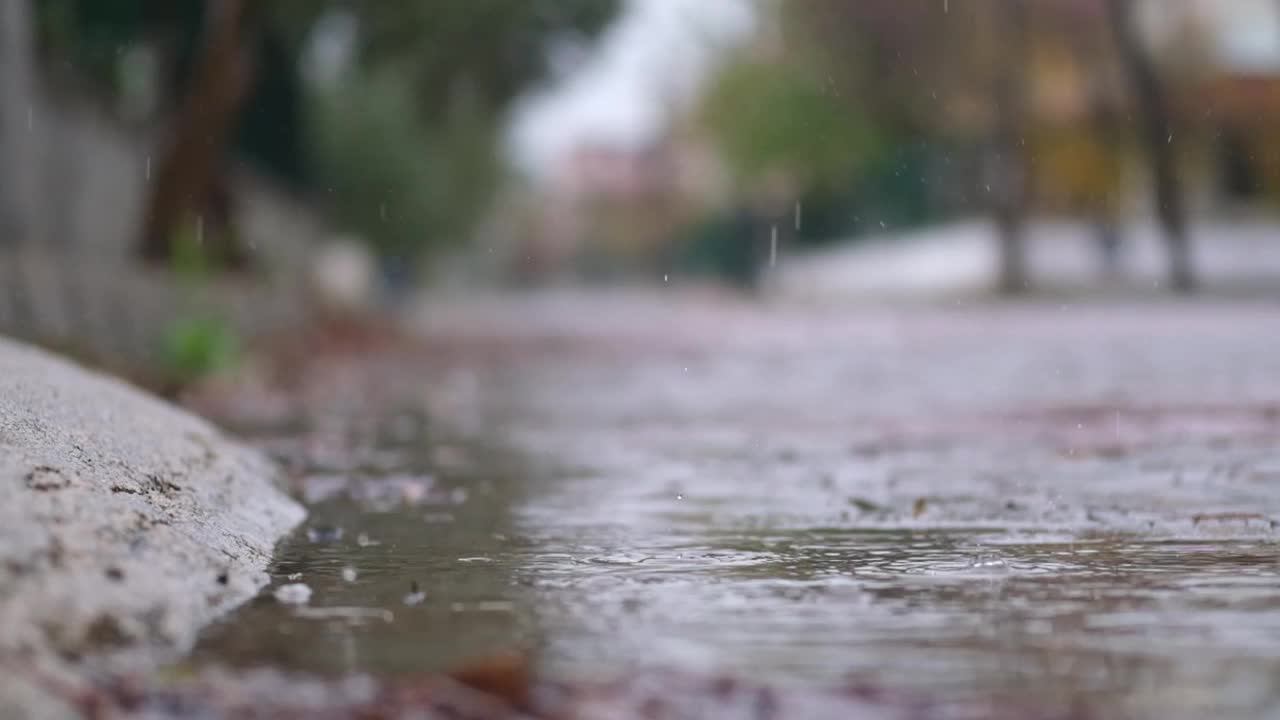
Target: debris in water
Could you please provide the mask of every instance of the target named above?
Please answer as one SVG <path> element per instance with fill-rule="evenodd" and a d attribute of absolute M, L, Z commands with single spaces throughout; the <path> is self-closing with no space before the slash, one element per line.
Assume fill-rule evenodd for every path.
<path fill-rule="evenodd" d="M 415 606 L 421 604 L 426 598 L 425 593 L 421 591 L 417 580 L 411 582 L 410 587 L 410 591 L 403 599 L 403 603 L 407 606 Z"/>
<path fill-rule="evenodd" d="M 367 620 L 380 620 L 386 623 L 394 622 L 394 614 L 389 610 L 378 608 L 356 607 L 344 607 L 340 606 L 323 608 L 301 607 L 294 611 L 295 615 L 306 619 L 329 620 L 338 619 L 357 623 Z"/>
<path fill-rule="evenodd" d="M 348 583 L 353 583 L 357 580 L 358 574 L 354 568 L 348 566 L 343 568 L 341 572 L 341 576 L 344 581 Z"/>
<path fill-rule="evenodd" d="M 300 580 L 302 577 L 302 572 L 294 572 L 296 573 L 291 573 L 286 576 L 286 579 L 292 582 Z"/>
<path fill-rule="evenodd" d="M 884 510 L 884 507 L 876 503 L 860 497 L 853 497 L 849 499 L 849 504 L 855 507 L 862 512 L 879 512 Z"/>
<path fill-rule="evenodd" d="M 529 708 L 532 702 L 531 691 L 533 684 L 529 664 L 524 655 L 516 653 L 511 653 L 497 656 L 464 666 L 450 673 L 451 678 L 461 684 L 486 695 L 502 699 L 514 708 L 523 710 Z"/>
<path fill-rule="evenodd" d="M 318 525 L 308 528 L 306 532 L 308 540 L 313 543 L 323 543 L 340 541 L 344 534 L 342 527 Z"/>
<path fill-rule="evenodd" d="M 927 499 L 923 497 L 919 497 L 914 501 L 912 510 L 913 518 L 917 518 L 926 512 L 927 508 Z"/>
<path fill-rule="evenodd" d="M 420 503 L 427 494 L 427 487 L 423 482 L 417 481 L 406 481 L 401 483 L 399 489 L 402 502 L 408 505 L 416 505 Z"/>
<path fill-rule="evenodd" d="M 277 588 L 274 593 L 275 599 L 282 604 L 291 605 L 304 605 L 308 603 L 311 597 L 313 592 L 311 588 L 305 584 L 301 583 L 290 583 Z"/>
<path fill-rule="evenodd" d="M 357 537 L 356 542 L 358 546 L 362 548 L 371 547 L 376 547 L 382 544 L 378 541 L 372 540 L 367 533 L 360 533 Z"/>
<path fill-rule="evenodd" d="M 1203 522 L 1207 521 L 1228 522 L 1242 522 L 1247 523 L 1251 521 L 1266 521 L 1267 519 L 1264 515 L 1254 512 L 1219 512 L 1215 513 L 1202 513 L 1194 515 L 1192 519 L 1194 525 L 1198 525 Z"/>

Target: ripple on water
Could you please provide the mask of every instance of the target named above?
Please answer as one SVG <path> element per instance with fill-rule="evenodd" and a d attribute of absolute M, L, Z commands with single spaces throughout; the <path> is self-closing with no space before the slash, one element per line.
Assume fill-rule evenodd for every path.
<path fill-rule="evenodd" d="M 378 495 L 372 506 L 360 504 L 361 492 L 337 493 L 315 507 L 309 526 L 284 545 L 269 593 L 290 582 L 304 582 L 314 592 L 304 613 L 269 600 L 252 604 L 205 635 L 197 656 L 248 665 L 264 663 L 322 672 L 418 673 L 515 646 L 536 648 L 550 671 L 588 676 L 643 665 L 727 671 L 779 681 L 828 682 L 854 677 L 887 685 L 927 685 L 930 692 L 1034 692 L 1046 697 L 1112 697 L 1147 703 L 1143 688 L 1188 687 L 1210 693 L 1230 680 L 1247 701 L 1280 707 L 1271 679 L 1280 673 L 1280 572 L 1275 545 L 1264 538 L 1151 538 L 1003 528 L 850 527 L 784 512 L 778 522 L 719 522 L 732 499 L 637 491 L 637 508 L 588 507 L 589 499 L 529 502 L 545 479 L 502 468 L 476 479 L 427 467 L 397 477 L 432 477 L 431 496 L 450 499 L 447 511 Z M 428 514 L 448 512 L 451 522 L 438 521 Z"/>

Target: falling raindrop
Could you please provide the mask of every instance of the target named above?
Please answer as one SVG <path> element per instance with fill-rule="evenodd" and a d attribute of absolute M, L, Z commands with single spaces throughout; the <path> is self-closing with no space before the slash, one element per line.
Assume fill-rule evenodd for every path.
<path fill-rule="evenodd" d="M 777 226 L 773 225 L 771 232 L 771 239 L 770 248 L 769 265 L 771 268 L 776 266 L 778 237 L 777 232 Z"/>
<path fill-rule="evenodd" d="M 152 161 L 151 156 L 148 155 L 146 158 L 145 167 L 145 177 L 148 182 L 151 180 L 152 170 L 151 172 L 152 165 Z"/>
<path fill-rule="evenodd" d="M 407 606 L 414 606 L 422 603 L 426 597 L 425 593 L 421 591 L 417 580 L 411 581 L 410 588 L 410 592 L 404 596 L 403 603 Z"/>
<path fill-rule="evenodd" d="M 795 203 L 794 225 L 797 232 L 801 229 L 802 215 L 802 206 L 800 200 Z"/>

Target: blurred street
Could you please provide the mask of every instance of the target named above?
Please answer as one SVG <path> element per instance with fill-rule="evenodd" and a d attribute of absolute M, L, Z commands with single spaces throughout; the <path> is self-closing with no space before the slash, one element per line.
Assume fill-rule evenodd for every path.
<path fill-rule="evenodd" d="M 532 562 L 553 663 L 580 673 L 635 657 L 655 665 L 834 681 L 848 676 L 955 697 L 1032 697 L 1044 711 L 1086 707 L 1125 708 L 1146 717 L 1265 717 L 1278 701 L 1272 679 L 1280 667 L 1275 528 L 1280 515 L 1280 385 L 1274 380 L 1280 353 L 1273 331 L 1280 309 L 1270 303 L 1135 301 L 971 303 L 889 310 L 758 304 L 673 290 L 667 295 L 542 294 L 466 306 L 424 303 L 418 325 L 430 337 L 475 350 L 445 385 L 464 407 L 478 408 L 473 429 L 497 435 L 552 471 L 514 511 L 521 534 L 538 547 Z M 554 562 L 555 553 L 607 563 L 609 572 L 587 573 Z"/>

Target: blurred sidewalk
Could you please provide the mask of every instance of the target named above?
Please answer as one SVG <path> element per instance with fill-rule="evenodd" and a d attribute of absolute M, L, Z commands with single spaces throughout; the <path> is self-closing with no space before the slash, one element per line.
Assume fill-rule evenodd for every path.
<path fill-rule="evenodd" d="M 902 233 L 889 233 L 863 241 L 792 257 L 780 263 L 774 283 L 777 294 L 790 299 L 822 300 L 855 300 L 946 299 L 956 296 L 982 294 L 994 287 L 998 260 L 993 227 L 986 220 L 971 220 Z M 1103 271 L 1101 253 L 1092 225 L 1067 221 L 1035 221 L 1028 230 L 1030 274 L 1033 290 L 1074 291 L 1101 289 L 1163 291 L 1167 261 L 1158 228 L 1151 222 L 1134 223 L 1124 228 L 1118 276 L 1109 280 Z M 1280 292 L 1280 223 L 1244 220 L 1232 222 L 1200 223 L 1193 227 L 1194 256 L 1204 289 L 1225 293 Z"/>

